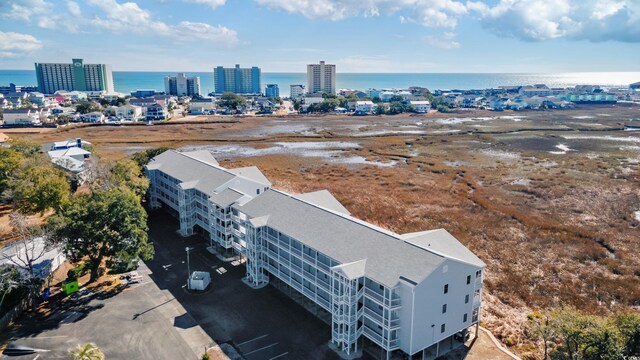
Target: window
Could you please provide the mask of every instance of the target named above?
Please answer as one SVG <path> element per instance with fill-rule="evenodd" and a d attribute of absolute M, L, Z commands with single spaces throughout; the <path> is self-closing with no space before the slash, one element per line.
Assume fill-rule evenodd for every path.
<path fill-rule="evenodd" d="M 468 318 L 468 314 L 466 312 L 463 316 L 463 322 L 467 322 Z"/>
<path fill-rule="evenodd" d="M 444 287 L 444 294 L 447 294 L 448 292 L 448 284 L 445 284 Z"/>
<path fill-rule="evenodd" d="M 256 189 L 256 194 L 259 195 L 260 193 L 260 189 Z"/>
<path fill-rule="evenodd" d="M 441 324 L 441 333 L 444 333 L 445 331 L 445 324 Z"/>
<path fill-rule="evenodd" d="M 471 275 L 469 275 L 467 276 L 467 280 L 466 284 L 470 284 L 471 279 Z"/>
<path fill-rule="evenodd" d="M 466 305 L 469 301 L 469 294 L 465 295 L 465 303 Z"/>
<path fill-rule="evenodd" d="M 480 271 L 479 269 L 476 273 L 476 278 L 480 278 L 482 273 L 481 269 Z"/>
<path fill-rule="evenodd" d="M 446 313 L 447 309 L 447 304 L 443 304 L 442 308 L 442 312 L 443 314 Z"/>

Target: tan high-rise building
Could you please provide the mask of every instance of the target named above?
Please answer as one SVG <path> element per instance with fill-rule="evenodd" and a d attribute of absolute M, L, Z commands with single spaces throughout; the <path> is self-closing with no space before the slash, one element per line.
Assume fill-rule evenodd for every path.
<path fill-rule="evenodd" d="M 327 93 L 336 94 L 336 65 L 328 64 L 321 60 L 319 64 L 311 64 L 307 65 L 307 92 L 310 94 L 318 94 Z"/>

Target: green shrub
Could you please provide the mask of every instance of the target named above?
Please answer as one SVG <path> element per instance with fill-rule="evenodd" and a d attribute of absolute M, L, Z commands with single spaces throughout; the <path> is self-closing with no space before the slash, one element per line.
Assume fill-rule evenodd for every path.
<path fill-rule="evenodd" d="M 202 355 L 201 359 L 204 360 L 210 360 L 210 356 L 206 353 Z"/>
<path fill-rule="evenodd" d="M 67 277 L 70 279 L 77 279 L 82 276 L 89 272 L 90 269 L 85 262 L 81 262 L 74 268 L 70 269 L 67 273 Z"/>

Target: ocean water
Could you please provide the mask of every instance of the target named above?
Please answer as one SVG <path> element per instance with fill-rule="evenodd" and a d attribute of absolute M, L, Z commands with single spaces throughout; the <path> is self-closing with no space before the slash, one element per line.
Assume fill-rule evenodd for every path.
<path fill-rule="evenodd" d="M 478 89 L 514 85 L 526 85 L 542 83 L 552 87 L 570 87 L 582 84 L 596 84 L 606 87 L 625 87 L 634 82 L 640 81 L 640 72 L 579 72 L 573 73 L 521 74 L 505 73 L 424 73 L 417 74 L 403 73 L 337 73 L 337 89 L 346 88 L 364 90 L 371 88 L 405 88 L 411 86 L 420 86 L 432 89 Z M 155 89 L 159 91 L 164 91 L 164 76 L 176 74 L 171 72 L 145 72 L 113 71 L 115 91 L 127 94 L 138 89 Z M 264 72 L 262 76 L 262 84 L 278 84 L 281 96 L 289 96 L 289 84 L 306 84 L 306 73 L 274 73 Z M 0 85 L 7 85 L 12 82 L 18 85 L 37 85 L 35 70 L 0 70 Z M 202 92 L 206 94 L 213 91 L 214 87 L 213 78 L 213 72 L 190 72 L 189 76 L 200 76 Z"/>

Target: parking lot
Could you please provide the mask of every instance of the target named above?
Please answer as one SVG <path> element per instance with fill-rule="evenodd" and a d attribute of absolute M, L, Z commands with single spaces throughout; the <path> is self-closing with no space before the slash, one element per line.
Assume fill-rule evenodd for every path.
<path fill-rule="evenodd" d="M 175 232 L 179 227 L 178 221 L 162 210 L 150 211 L 149 222 L 150 229 L 149 236 L 154 245 L 156 253 L 153 261 L 147 263 L 152 272 L 151 277 L 161 289 L 167 289 L 176 298 L 198 325 L 219 344 L 227 344 L 232 346 L 247 360 L 270 359 L 339 359 L 338 355 L 328 348 L 327 344 L 330 339 L 330 327 L 280 291 L 270 286 L 256 290 L 251 289 L 241 281 L 245 274 L 244 264 L 223 262 L 207 251 L 208 242 L 201 236 L 182 237 Z M 208 290 L 200 294 L 194 294 L 186 291 L 187 267 L 186 247 L 191 247 L 189 258 L 191 271 L 210 271 L 212 281 Z"/>
<path fill-rule="evenodd" d="M 148 268 L 142 263 L 137 272 L 142 275 L 142 281 L 124 289 L 107 289 L 100 291 L 82 291 L 73 295 L 62 304 L 54 306 L 52 314 L 32 313 L 24 315 L 10 328 L 0 334 L 0 344 L 9 343 L 42 350 L 34 354 L 10 358 L 27 360 L 42 359 L 69 359 L 68 351 L 80 344 L 95 343 L 105 354 L 108 359 L 195 359 L 204 352 L 204 346 L 211 344 L 211 339 L 192 321 L 184 309 L 168 291 L 162 291 L 150 280 Z"/>

